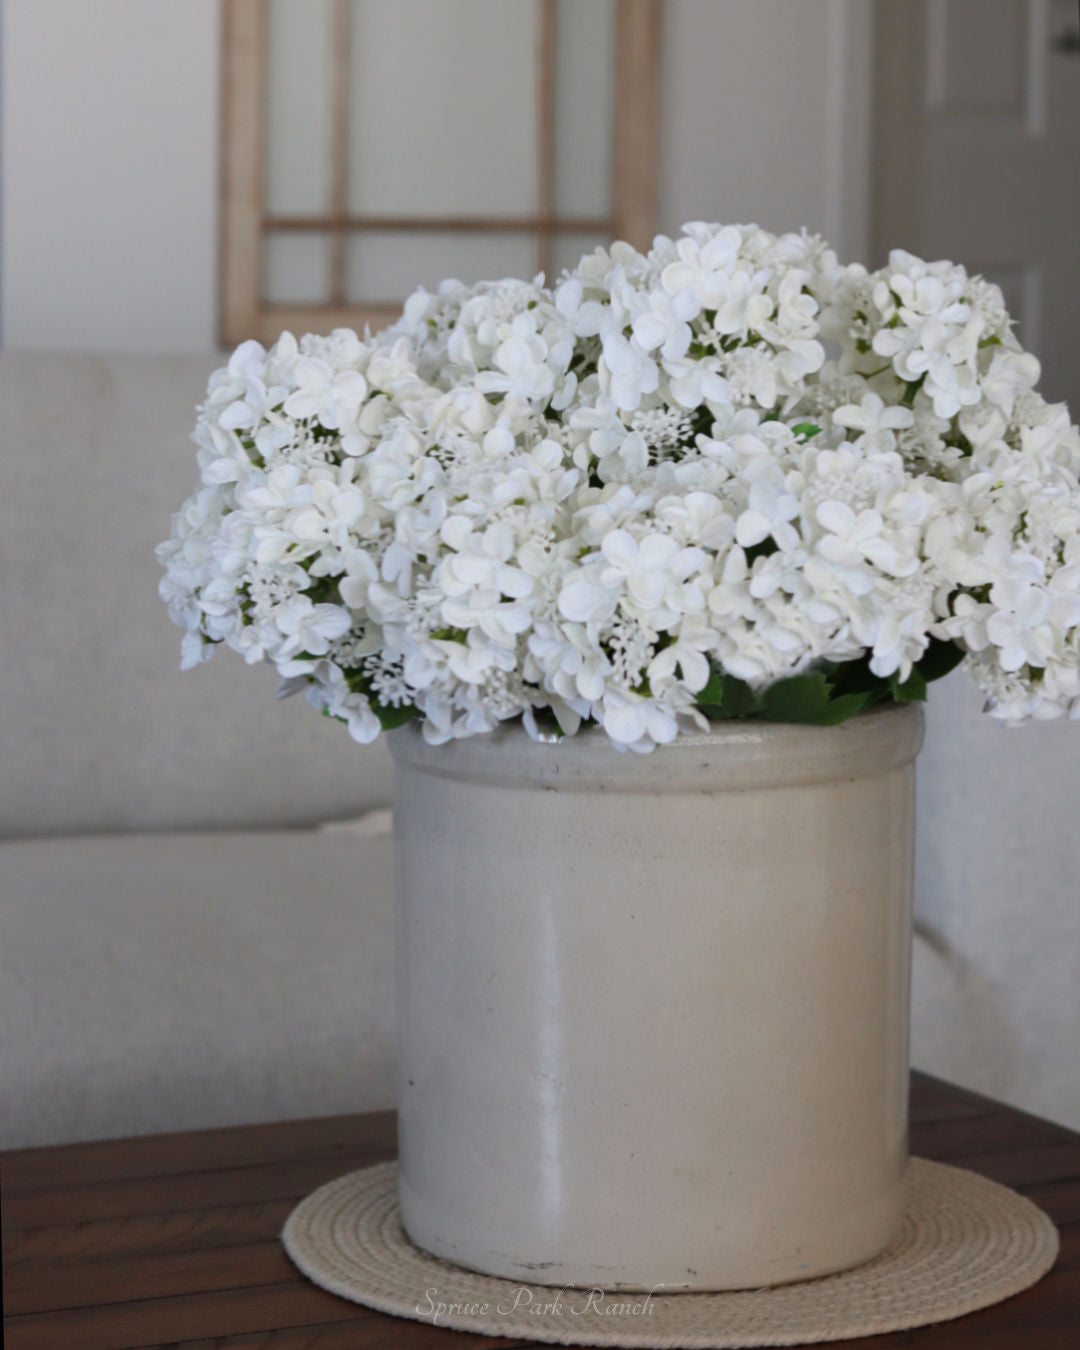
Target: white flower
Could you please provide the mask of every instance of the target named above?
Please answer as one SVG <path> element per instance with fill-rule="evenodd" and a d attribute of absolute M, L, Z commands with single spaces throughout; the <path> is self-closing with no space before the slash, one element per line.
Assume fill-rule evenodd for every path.
<path fill-rule="evenodd" d="M 697 549 L 681 549 L 673 539 L 663 534 L 651 533 L 638 540 L 624 530 L 615 530 L 606 535 L 600 550 L 608 565 L 600 575 L 601 586 L 615 590 L 623 588 L 634 604 L 645 609 L 653 608 L 661 603 L 673 583 L 683 581 L 704 558 Z"/>
<path fill-rule="evenodd" d="M 735 541 L 744 549 L 753 547 L 772 537 L 781 548 L 792 548 L 798 543 L 798 532 L 789 524 L 800 512 L 800 501 L 782 485 L 761 477 L 750 484 L 747 508 L 736 518 Z"/>
<path fill-rule="evenodd" d="M 859 405 L 845 404 L 833 410 L 832 419 L 836 425 L 863 432 L 856 443 L 874 451 L 892 450 L 896 442 L 895 431 L 913 426 L 914 414 L 909 408 L 895 405 L 887 406 L 879 395 L 868 390 L 861 398 Z"/>
<path fill-rule="evenodd" d="M 365 510 L 365 498 L 362 491 L 349 483 L 340 483 L 323 477 L 311 484 L 311 504 L 296 511 L 288 525 L 295 539 L 306 542 L 317 542 L 328 548 L 333 545 L 341 549 L 347 545 L 351 529 Z"/>
<path fill-rule="evenodd" d="M 305 595 L 298 595 L 278 606 L 274 613 L 274 622 L 286 639 L 279 651 L 279 657 L 288 658 L 303 650 L 315 655 L 324 655 L 329 651 L 331 641 L 344 635 L 351 626 L 351 618 L 347 610 L 337 605 L 326 603 L 315 604 Z"/>
<path fill-rule="evenodd" d="M 526 400 L 547 400 L 555 390 L 555 376 L 547 364 L 548 350 L 539 335 L 513 333 L 499 344 L 492 358 L 493 370 L 477 375 L 477 387 L 485 392 L 501 392 Z"/>
<path fill-rule="evenodd" d="M 218 425 L 227 430 L 255 429 L 285 399 L 285 389 L 280 386 L 268 387 L 261 376 L 249 376 L 243 380 L 243 395 L 227 405 L 219 414 Z"/>
<path fill-rule="evenodd" d="M 652 744 L 663 744 L 675 739 L 678 732 L 678 724 L 675 715 L 659 704 L 632 691 L 620 691 L 609 690 L 602 700 L 601 719 L 604 729 L 615 744 L 621 747 L 637 748 L 644 742 L 650 749 Z"/>
<path fill-rule="evenodd" d="M 718 297 L 718 304 L 709 307 L 716 310 L 711 326 L 719 334 L 727 336 L 734 334 L 747 335 L 751 331 L 761 332 L 766 326 L 773 312 L 773 301 L 763 292 L 771 274 L 765 269 L 754 274 L 740 269 L 730 276 L 720 273 L 716 275 L 711 294 Z"/>
<path fill-rule="evenodd" d="M 703 615 L 690 615 L 681 621 L 675 641 L 662 649 L 648 667 L 649 684 L 655 688 L 663 681 L 677 676 L 691 692 L 697 693 L 707 684 L 710 672 L 709 662 L 705 654 L 714 650 L 717 644 L 717 635 Z"/>
<path fill-rule="evenodd" d="M 985 398 L 1008 416 L 1012 413 L 1018 397 L 1034 387 L 1040 376 L 1040 364 L 1037 358 L 1028 353 L 999 348 L 995 352 L 988 369 L 980 378 L 979 384 Z"/>
<path fill-rule="evenodd" d="M 368 388 L 365 377 L 356 370 L 336 371 L 325 360 L 303 357 L 297 361 L 294 373 L 297 388 L 285 399 L 284 412 L 291 417 L 316 420 L 329 429 L 336 429 L 353 421 Z"/>
<path fill-rule="evenodd" d="M 523 605 L 502 601 L 498 590 L 490 588 L 472 590 L 462 599 L 447 598 L 442 602 L 441 611 L 446 623 L 453 628 L 469 629 L 476 625 L 489 638 L 502 645 L 511 645 L 515 634 L 526 631 L 530 623 L 530 614 Z"/>
<path fill-rule="evenodd" d="M 614 745 L 643 752 L 704 721 L 695 701 L 717 668 L 761 688 L 796 672 L 866 659 L 875 675 L 909 677 L 933 638 L 958 643 L 993 716 L 1007 722 L 1080 714 L 1080 430 L 1034 390 L 1039 364 L 1016 343 L 999 289 L 949 263 L 929 263 L 897 250 L 881 270 L 841 266 L 821 239 L 693 222 L 677 240 L 658 237 L 648 255 L 619 243 L 592 253 L 557 281 L 448 282 L 410 297 L 400 321 L 372 336 L 345 331 L 243 344 L 211 378 L 194 433 L 200 481 L 159 550 L 162 600 L 181 629 L 185 668 L 228 646 L 247 662 L 271 661 L 286 692 L 299 690 L 364 743 L 379 735 L 384 708 L 414 709 L 431 744 L 486 732 L 514 716 L 542 740 L 552 714 L 567 736 L 598 722 Z"/>
<path fill-rule="evenodd" d="M 1004 671 L 1013 672 L 1028 664 L 1041 667 L 1048 653 L 1040 630 L 1049 614 L 1049 600 L 1045 591 L 1039 586 L 1002 580 L 991 589 L 990 598 L 994 610 L 986 621 L 987 640 L 1000 649 L 999 662 Z"/>
<path fill-rule="evenodd" d="M 637 315 L 632 322 L 633 335 L 643 351 L 651 353 L 658 348 L 664 361 L 675 361 L 683 357 L 689 348 L 693 335 L 689 322 L 699 314 L 702 306 L 690 288 L 672 296 L 662 291 L 654 292 L 649 298 L 650 307 Z"/>
<path fill-rule="evenodd" d="M 558 605 L 561 614 L 573 623 L 583 624 L 603 622 L 613 616 L 618 603 L 619 593 L 617 587 L 603 585 L 599 580 L 586 575 L 577 575 L 568 580 L 559 592 Z"/>
<path fill-rule="evenodd" d="M 682 408 L 693 409 L 706 402 L 723 404 L 732 401 L 729 383 L 722 373 L 719 358 L 707 357 L 700 360 L 684 360 L 667 362 L 665 368 L 669 378 L 669 387 L 677 405 Z"/>
<path fill-rule="evenodd" d="M 596 300 L 584 301 L 584 282 L 578 277 L 571 277 L 557 288 L 554 295 L 555 307 L 559 314 L 570 326 L 576 337 L 594 336 L 600 332 L 604 323 L 605 313 L 603 305 Z"/>
<path fill-rule="evenodd" d="M 884 519 L 877 509 L 866 509 L 857 513 L 845 503 L 837 501 L 825 501 L 816 508 L 817 521 L 827 532 L 818 542 L 816 550 L 819 556 L 837 567 L 849 570 L 849 584 L 854 594 L 864 593 L 873 586 L 873 576 L 860 567 L 867 560 L 891 572 L 898 567 L 897 551 L 884 534 Z"/>
<path fill-rule="evenodd" d="M 695 297 L 701 309 L 716 309 L 731 297 L 730 272 L 735 263 L 741 241 L 738 230 L 732 226 L 718 231 L 703 243 L 691 237 L 685 237 L 676 244 L 678 259 L 668 264 L 662 272 L 662 283 L 666 291 L 673 295 L 688 291 Z"/>
<path fill-rule="evenodd" d="M 307 505 L 311 501 L 313 491 L 310 483 L 304 480 L 299 465 L 284 465 L 273 468 L 263 480 L 255 480 L 255 484 L 238 495 L 239 504 L 243 507 L 256 509 L 261 512 L 282 512 L 294 507 Z"/>
<path fill-rule="evenodd" d="M 579 697 L 593 703 L 602 697 L 606 678 L 612 671 L 611 661 L 591 638 L 585 626 L 574 622 L 562 625 L 541 620 L 529 640 L 529 650 L 543 671 L 545 685 L 569 702 Z"/>
<path fill-rule="evenodd" d="M 655 361 L 635 342 L 627 339 L 617 332 L 609 331 L 603 336 L 603 357 L 601 369 L 608 377 L 608 384 L 612 398 L 619 409 L 633 411 L 639 407 L 643 396 L 657 390 L 659 382 L 659 374 Z"/>
<path fill-rule="evenodd" d="M 212 655 L 213 647 L 205 641 L 198 631 L 188 631 L 183 637 L 181 647 L 181 670 L 190 669 L 208 659 Z"/>

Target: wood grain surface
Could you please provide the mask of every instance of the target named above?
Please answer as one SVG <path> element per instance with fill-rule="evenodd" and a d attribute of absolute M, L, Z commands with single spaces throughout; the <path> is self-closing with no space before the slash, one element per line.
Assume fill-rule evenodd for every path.
<path fill-rule="evenodd" d="M 277 1237 L 290 1208 L 306 1193 L 343 1172 L 395 1156 L 395 1116 L 388 1112 L 7 1152 L 0 1156 L 3 1264 L 4 1343 L 6 1350 L 371 1350 L 504 1350 L 531 1343 L 466 1334 L 386 1316 L 346 1303 L 314 1287 L 293 1270 Z M 962 1165 L 1017 1188 L 1044 1208 L 1062 1229 L 1062 1253 L 1054 1270 L 1036 1287 L 991 1309 L 940 1326 L 843 1343 L 855 1350 L 1069 1350 L 1080 1345 L 1080 1135 L 918 1073 L 912 1078 L 911 1149 L 921 1156 Z"/>

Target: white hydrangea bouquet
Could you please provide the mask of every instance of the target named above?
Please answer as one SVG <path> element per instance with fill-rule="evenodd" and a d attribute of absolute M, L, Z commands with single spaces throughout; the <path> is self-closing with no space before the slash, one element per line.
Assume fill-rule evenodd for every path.
<path fill-rule="evenodd" d="M 193 667 L 223 642 L 252 662 L 273 662 L 284 694 L 300 691 L 362 743 L 415 717 L 432 743 L 485 732 L 514 717 L 541 739 L 599 724 L 616 747 L 642 750 L 731 716 L 833 725 L 880 701 L 923 699 L 927 683 L 963 660 L 993 715 L 1008 722 L 1080 713 L 1080 436 L 1064 405 L 1050 405 L 1034 390 L 1040 366 L 1015 340 L 999 288 L 949 262 L 927 263 L 898 250 L 880 271 L 842 264 L 819 237 L 695 223 L 643 254 L 622 242 L 590 254 L 549 288 L 542 277 L 417 290 L 394 325 L 374 335 L 282 336 L 270 350 L 246 341 L 211 379 L 195 432 L 202 481 L 157 552 L 166 570 L 160 593 L 185 633 L 182 664 Z"/>

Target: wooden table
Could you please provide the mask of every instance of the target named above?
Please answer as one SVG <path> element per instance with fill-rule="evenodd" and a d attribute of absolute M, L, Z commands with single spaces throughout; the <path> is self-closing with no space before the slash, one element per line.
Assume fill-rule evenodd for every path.
<path fill-rule="evenodd" d="M 530 1344 L 496 1337 L 468 1335 L 383 1315 L 343 1302 L 309 1284 L 292 1267 L 278 1243 L 278 1233 L 293 1203 L 318 1185 L 344 1172 L 394 1155 L 395 1123 L 391 1112 L 9 1152 L 1 1157 L 5 1350 L 118 1350 L 136 1347 L 202 1350 L 473 1350 Z M 1080 1135 L 917 1073 L 912 1086 L 912 1148 L 917 1154 L 966 1166 L 1015 1187 L 1040 1204 L 1062 1228 L 1062 1252 L 1056 1267 L 1038 1286 L 994 1308 L 937 1327 L 844 1343 L 862 1350 L 942 1350 L 1069 1350 L 1080 1345 Z"/>

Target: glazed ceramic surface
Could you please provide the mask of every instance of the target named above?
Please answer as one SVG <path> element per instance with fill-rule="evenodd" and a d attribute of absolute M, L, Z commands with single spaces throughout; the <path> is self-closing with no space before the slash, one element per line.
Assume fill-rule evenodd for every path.
<path fill-rule="evenodd" d="M 539 745 L 515 728 L 432 748 L 413 725 L 394 732 L 401 1203 L 405 1226 L 416 1244 L 457 1264 L 523 1282 L 673 1290 L 753 1287 L 812 1277 L 869 1259 L 889 1244 L 901 1224 L 907 1148 L 908 1015 L 915 757 L 922 740 L 922 709 L 890 707 L 830 728 L 736 722 L 643 755 L 619 754 L 597 733 Z"/>

